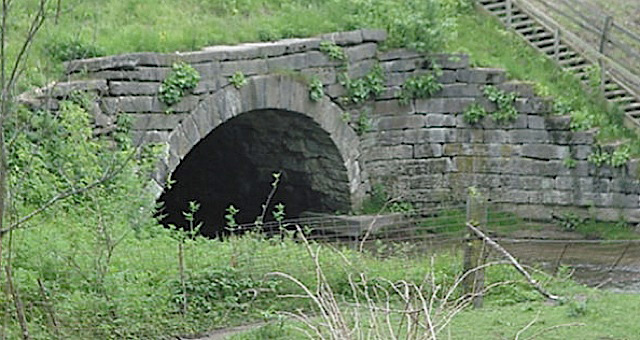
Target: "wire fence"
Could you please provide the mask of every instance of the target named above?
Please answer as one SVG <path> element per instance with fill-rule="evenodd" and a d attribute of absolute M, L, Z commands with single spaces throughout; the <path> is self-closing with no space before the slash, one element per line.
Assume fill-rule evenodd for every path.
<path fill-rule="evenodd" d="M 253 312 L 270 308 L 268 304 L 276 304 L 280 308 L 302 308 L 302 305 L 275 303 L 269 289 L 271 280 L 263 281 L 272 272 L 286 273 L 306 284 L 312 284 L 316 278 L 316 265 L 304 245 L 304 239 L 321 252 L 319 257 L 323 270 L 337 289 L 348 289 L 348 278 L 364 271 L 371 276 L 385 276 L 391 279 L 422 279 L 432 270 L 432 256 L 444 256 L 449 265 L 439 271 L 453 275 L 463 270 L 462 251 L 471 236 L 465 225 L 469 217 L 468 206 L 452 205 L 416 211 L 366 216 L 341 216 L 317 215 L 291 220 L 266 222 L 262 225 L 242 225 L 221 239 L 186 238 L 167 230 L 167 237 L 126 234 L 113 238 L 117 241 L 112 249 L 90 245 L 76 244 L 69 248 L 55 247 L 55 237 L 43 231 L 39 236 L 34 229 L 27 237 L 16 233 L 13 243 L 15 256 L 4 277 L 13 276 L 0 298 L 1 339 L 21 338 L 21 318 L 33 338 L 141 338 L 164 338 L 153 329 L 163 329 L 167 337 L 241 323 Z M 553 227 L 547 222 L 523 219 L 513 213 L 488 206 L 482 229 L 522 262 L 553 273 L 559 270 L 574 270 L 576 278 L 592 285 L 640 289 L 640 240 L 598 240 L 520 237 L 516 231 Z M 18 248 L 29 237 L 40 237 L 47 241 L 26 251 Z M 294 285 L 284 283 L 278 286 L 281 291 L 293 291 Z M 500 258 L 498 252 L 490 252 L 489 259 Z"/>

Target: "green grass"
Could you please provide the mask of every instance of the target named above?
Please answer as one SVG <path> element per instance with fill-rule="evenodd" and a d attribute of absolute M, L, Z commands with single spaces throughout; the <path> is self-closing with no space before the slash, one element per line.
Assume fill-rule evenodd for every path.
<path fill-rule="evenodd" d="M 592 125 L 600 128 L 598 138 L 602 142 L 618 139 L 629 139 L 634 155 L 640 154 L 640 140 L 635 132 L 624 129 L 621 112 L 616 108 L 610 107 L 597 91 L 586 90 L 575 76 L 561 69 L 543 55 L 526 44 L 524 40 L 509 31 L 493 17 L 479 13 L 465 15 L 458 19 L 459 25 L 455 37 L 448 42 L 447 50 L 469 54 L 473 65 L 483 67 L 492 67 L 505 68 L 510 79 L 529 81 L 534 83 L 538 94 L 542 96 L 553 96 L 556 101 L 568 104 L 575 120 L 579 119 L 583 121 L 588 120 L 584 125 Z"/>
<path fill-rule="evenodd" d="M 640 311 L 640 297 L 636 294 L 621 294 L 601 291 L 559 281 L 551 289 L 565 299 L 559 303 L 549 303 L 541 300 L 525 301 L 505 304 L 490 297 L 485 300 L 485 305 L 480 309 L 466 309 L 453 318 L 451 325 L 443 333 L 440 337 L 450 339 L 514 339 L 521 330 L 520 339 L 527 339 L 535 335 L 535 339 L 561 340 L 566 339 L 634 339 L 640 332 L 640 325 L 637 321 L 637 316 Z M 296 328 L 307 329 L 300 323 L 289 319 L 285 321 L 281 320 L 231 337 L 236 340 L 255 339 L 295 339 L 302 335 Z M 360 320 L 366 327 L 368 316 Z M 531 326 L 523 330 L 531 322 Z M 346 312 L 347 307 L 343 306 Z"/>

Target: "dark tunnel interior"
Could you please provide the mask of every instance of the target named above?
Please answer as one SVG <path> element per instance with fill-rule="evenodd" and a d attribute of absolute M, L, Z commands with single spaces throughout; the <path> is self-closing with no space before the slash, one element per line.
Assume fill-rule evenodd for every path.
<path fill-rule="evenodd" d="M 241 224 L 254 222 L 259 215 L 272 187 L 273 173 L 281 172 L 280 182 L 267 210 L 265 221 L 272 219 L 272 209 L 275 204 L 281 203 L 285 204 L 286 218 L 296 218 L 304 211 L 323 212 L 348 211 L 350 207 L 349 189 L 347 172 L 338 150 L 327 132 L 311 119 L 299 113 L 279 110 L 261 110 L 243 113 L 219 126 L 197 144 L 182 161 L 172 175 L 173 184 L 158 198 L 162 205 L 160 222 L 166 226 L 170 224 L 183 228 L 187 225 L 183 212 L 188 210 L 189 202 L 196 201 L 201 205 L 195 216 L 195 221 L 202 223 L 201 234 L 210 237 L 220 236 L 225 230 L 225 209 L 231 205 L 241 210 L 236 216 L 236 221 Z"/>

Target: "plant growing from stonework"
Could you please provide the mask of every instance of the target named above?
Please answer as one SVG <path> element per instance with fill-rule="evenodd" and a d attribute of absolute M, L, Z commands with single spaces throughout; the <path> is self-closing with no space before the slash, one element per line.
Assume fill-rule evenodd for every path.
<path fill-rule="evenodd" d="M 605 165 L 607 165 L 615 168 L 625 166 L 631 157 L 631 149 L 628 145 L 624 145 L 615 149 L 611 152 L 608 152 L 599 147 L 591 154 L 588 156 L 587 160 L 591 163 L 598 167 Z"/>
<path fill-rule="evenodd" d="M 434 94 L 442 89 L 442 84 L 438 81 L 438 77 L 443 73 L 437 66 L 434 71 L 424 75 L 415 76 L 410 78 L 403 84 L 398 96 L 401 104 L 406 105 L 413 99 L 423 99 L 431 97 Z"/>
<path fill-rule="evenodd" d="M 247 84 L 247 80 L 244 74 L 240 71 L 236 71 L 233 75 L 229 77 L 229 81 L 236 89 L 240 89 L 241 88 Z"/>
<path fill-rule="evenodd" d="M 355 124 L 355 129 L 356 133 L 360 136 L 367 132 L 369 132 L 373 127 L 373 121 L 370 116 L 370 111 L 365 109 L 359 113 L 358 117 Z"/>
<path fill-rule="evenodd" d="M 384 83 L 385 79 L 383 69 L 377 64 L 368 74 L 360 78 L 355 79 L 351 79 L 346 73 L 342 74 L 340 82 L 346 89 L 347 95 L 342 99 L 348 104 L 361 104 L 370 99 L 375 98 L 381 94 L 384 89 Z"/>
<path fill-rule="evenodd" d="M 158 98 L 166 105 L 171 106 L 179 102 L 187 92 L 194 89 L 198 84 L 200 80 L 200 74 L 191 66 L 183 62 L 179 62 L 172 65 L 172 70 L 162 83 L 159 89 Z"/>
<path fill-rule="evenodd" d="M 503 122 L 512 121 L 516 119 L 518 115 L 518 112 L 514 104 L 518 94 L 514 92 L 508 92 L 491 85 L 484 87 L 483 93 L 487 99 L 496 104 L 497 107 L 496 111 L 492 113 L 492 117 L 498 122 Z"/>
<path fill-rule="evenodd" d="M 471 124 L 475 124 L 486 116 L 488 115 L 488 113 L 483 106 L 477 103 L 473 103 L 467 107 L 463 113 L 463 117 L 466 122 Z"/>
<path fill-rule="evenodd" d="M 320 45 L 319 50 L 327 55 L 331 59 L 337 61 L 343 62 L 347 59 L 346 55 L 341 47 L 335 44 L 333 41 L 321 41 Z"/>
<path fill-rule="evenodd" d="M 324 88 L 321 80 L 317 77 L 313 77 L 309 84 L 309 97 L 311 100 L 315 102 L 319 101 L 323 98 L 324 94 Z"/>

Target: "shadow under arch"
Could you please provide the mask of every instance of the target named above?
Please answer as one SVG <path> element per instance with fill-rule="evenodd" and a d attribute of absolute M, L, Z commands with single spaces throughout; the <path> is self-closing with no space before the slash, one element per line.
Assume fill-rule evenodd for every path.
<path fill-rule="evenodd" d="M 164 204 L 162 224 L 186 225 L 182 212 L 187 210 L 189 201 L 197 201 L 201 207 L 195 219 L 204 223 L 202 234 L 214 237 L 224 230 L 224 211 L 231 203 L 241 210 L 236 219 L 240 223 L 253 222 L 260 213 L 264 202 L 271 188 L 272 172 L 282 172 L 281 181 L 271 205 L 281 202 L 285 205 L 288 218 L 296 217 L 303 211 L 329 212 L 350 210 L 358 205 L 364 192 L 359 162 L 359 138 L 342 119 L 342 111 L 326 97 L 318 102 L 310 102 L 307 86 L 281 76 L 250 77 L 248 84 L 240 90 L 228 87 L 213 94 L 185 119 L 169 139 L 169 160 L 165 175 L 155 175 L 157 183 L 170 174 L 174 184 L 162 192 L 158 200 Z M 271 216 L 270 209 L 266 218 Z"/>

